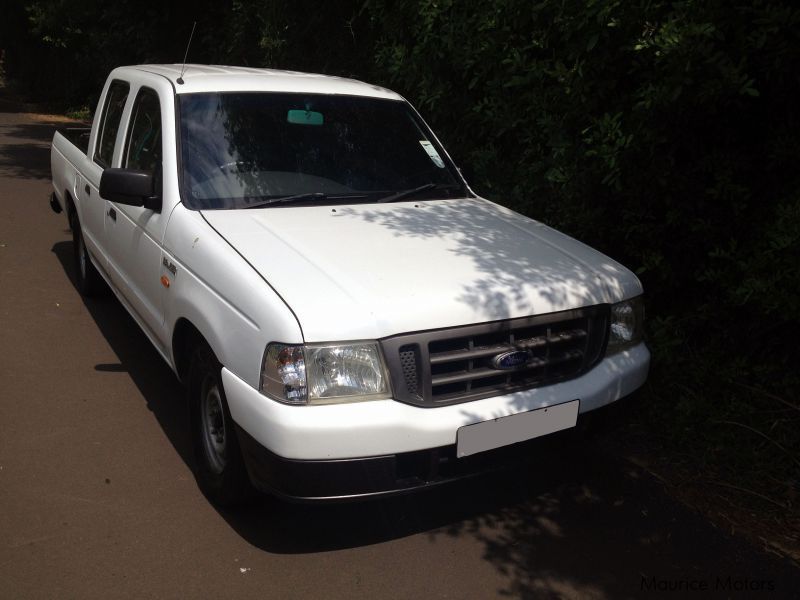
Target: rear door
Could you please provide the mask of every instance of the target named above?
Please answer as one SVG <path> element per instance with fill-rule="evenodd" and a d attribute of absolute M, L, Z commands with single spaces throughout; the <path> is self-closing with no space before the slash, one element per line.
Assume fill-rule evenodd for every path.
<path fill-rule="evenodd" d="M 82 174 L 78 173 L 75 187 L 80 213 L 81 225 L 88 250 L 95 258 L 101 268 L 105 269 L 107 253 L 105 229 L 105 221 L 106 201 L 99 196 L 99 185 L 103 170 L 112 165 L 122 123 L 123 115 L 130 91 L 130 84 L 120 79 L 112 79 L 106 92 L 94 139 L 90 141 L 91 155 L 81 167 Z"/>

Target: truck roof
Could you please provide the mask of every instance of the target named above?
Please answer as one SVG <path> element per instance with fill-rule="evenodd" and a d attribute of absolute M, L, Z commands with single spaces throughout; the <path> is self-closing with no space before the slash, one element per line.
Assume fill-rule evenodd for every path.
<path fill-rule="evenodd" d="M 402 100 L 401 96 L 385 88 L 352 79 L 326 75 L 280 70 L 230 66 L 188 64 L 184 66 L 180 64 L 146 64 L 115 69 L 115 75 L 122 75 L 128 69 L 143 71 L 161 75 L 172 81 L 177 94 L 204 92 L 250 91 L 316 93 L 364 96 L 398 100 Z M 182 84 L 176 83 L 183 69 Z"/>

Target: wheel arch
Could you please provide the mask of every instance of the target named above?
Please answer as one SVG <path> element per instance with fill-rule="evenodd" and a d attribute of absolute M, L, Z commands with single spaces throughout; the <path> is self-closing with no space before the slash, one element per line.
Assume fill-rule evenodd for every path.
<path fill-rule="evenodd" d="M 73 219 L 77 218 L 77 211 L 75 203 L 69 190 L 64 190 L 64 203 L 67 217 L 70 228 L 74 228 L 73 222 L 74 223 Z"/>
<path fill-rule="evenodd" d="M 191 361 L 193 349 L 200 343 L 204 343 L 211 346 L 206 336 L 204 336 L 198 328 L 192 321 L 185 317 L 180 317 L 177 321 L 173 330 L 171 346 L 175 371 L 180 381 L 185 383 L 188 373 Z"/>

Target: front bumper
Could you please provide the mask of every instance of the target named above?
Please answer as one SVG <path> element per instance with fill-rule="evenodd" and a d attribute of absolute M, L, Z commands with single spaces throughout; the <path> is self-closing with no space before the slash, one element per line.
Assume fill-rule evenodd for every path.
<path fill-rule="evenodd" d="M 527 462 L 534 454 L 531 447 L 541 440 L 536 439 L 462 458 L 456 458 L 456 445 L 411 452 L 373 457 L 324 460 L 297 460 L 280 457 L 261 445 L 241 427 L 237 427 L 238 438 L 251 481 L 260 490 L 290 501 L 301 502 L 342 501 L 389 496 L 436 487 L 442 484 L 503 470 L 512 469 Z"/>
<path fill-rule="evenodd" d="M 631 393 L 645 382 L 651 355 L 643 343 L 628 350 L 605 358 L 593 369 L 580 377 L 552 385 L 454 405 L 431 408 L 418 407 L 391 400 L 321 406 L 289 406 L 271 400 L 226 369 L 222 370 L 223 383 L 232 417 L 239 429 L 241 444 L 251 476 L 259 487 L 291 498 L 312 499 L 378 495 L 426 486 L 485 471 L 475 465 L 503 453 L 496 451 L 453 461 L 444 474 L 438 472 L 420 477 L 419 461 L 440 463 L 442 458 L 454 454 L 458 428 L 476 423 L 579 399 L 582 414 L 613 402 Z M 407 477 L 404 465 L 416 465 Z"/>

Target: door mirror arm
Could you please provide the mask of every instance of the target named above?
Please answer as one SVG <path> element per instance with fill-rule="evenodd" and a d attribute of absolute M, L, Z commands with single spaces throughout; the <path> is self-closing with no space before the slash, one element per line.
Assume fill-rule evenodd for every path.
<path fill-rule="evenodd" d="M 145 198 L 142 206 L 155 212 L 160 212 L 162 208 L 162 199 L 160 194 Z"/>

